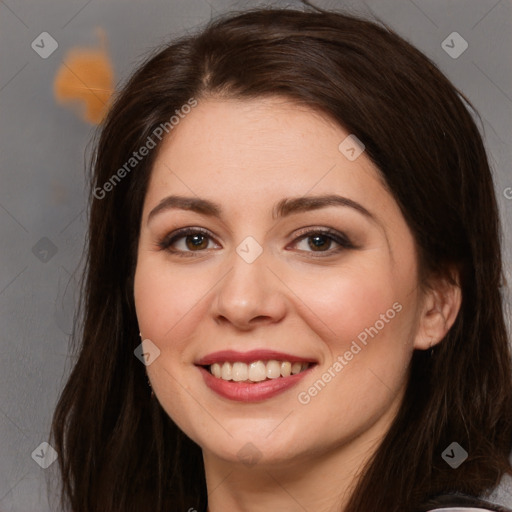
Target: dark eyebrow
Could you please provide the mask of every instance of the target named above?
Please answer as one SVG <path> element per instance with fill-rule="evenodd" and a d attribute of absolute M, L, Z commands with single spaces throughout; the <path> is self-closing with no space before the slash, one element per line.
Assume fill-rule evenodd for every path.
<path fill-rule="evenodd" d="M 156 207 L 152 209 L 148 216 L 148 224 L 152 218 L 159 213 L 173 208 L 193 211 L 204 215 L 221 217 L 221 207 L 212 201 L 195 197 L 189 197 L 173 195 L 166 197 L 160 201 Z"/>
<path fill-rule="evenodd" d="M 372 220 L 376 221 L 375 216 L 359 203 L 348 198 L 342 196 L 331 194 L 332 195 L 314 196 L 304 196 L 296 198 L 286 198 L 279 201 L 275 206 L 273 210 L 272 217 L 274 219 L 278 217 L 284 217 L 294 213 L 319 209 L 331 206 L 342 206 L 352 208 Z"/>
<path fill-rule="evenodd" d="M 331 195 L 315 196 L 305 196 L 294 198 L 285 198 L 279 201 L 274 207 L 272 213 L 272 218 L 285 217 L 295 213 L 309 211 L 331 206 L 342 206 L 354 209 L 368 218 L 378 223 L 374 215 L 359 203 L 348 198 L 332 194 Z M 196 197 L 190 197 L 171 195 L 161 200 L 155 208 L 149 213 L 147 223 L 157 214 L 173 208 L 187 210 L 208 216 L 221 217 L 222 209 L 220 205 L 209 200 Z"/>

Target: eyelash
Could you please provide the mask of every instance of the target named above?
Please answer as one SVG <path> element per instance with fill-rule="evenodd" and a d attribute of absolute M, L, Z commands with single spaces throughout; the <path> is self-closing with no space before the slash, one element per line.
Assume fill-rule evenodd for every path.
<path fill-rule="evenodd" d="M 311 253 L 316 257 L 324 257 L 333 255 L 347 249 L 354 249 L 356 248 L 348 238 L 344 234 L 331 229 L 312 229 L 308 228 L 298 234 L 293 243 L 297 243 L 305 239 L 318 235 L 324 236 L 340 246 L 334 250 L 320 251 L 300 251 Z M 162 239 L 158 241 L 158 247 L 162 250 L 166 250 L 171 253 L 183 257 L 189 257 L 197 253 L 205 252 L 205 249 L 196 251 L 184 251 L 172 249 L 171 245 L 181 238 L 191 235 L 199 234 L 211 239 L 213 238 L 209 232 L 203 228 L 186 227 L 169 234 Z"/>

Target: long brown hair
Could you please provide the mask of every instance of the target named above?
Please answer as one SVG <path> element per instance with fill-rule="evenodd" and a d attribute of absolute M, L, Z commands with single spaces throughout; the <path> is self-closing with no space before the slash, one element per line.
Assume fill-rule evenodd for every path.
<path fill-rule="evenodd" d="M 376 164 L 416 239 L 423 286 L 432 275 L 448 275 L 449 269 L 458 269 L 463 301 L 455 324 L 433 354 L 417 351 L 413 356 L 407 390 L 400 410 L 387 435 L 363 471 L 345 512 L 401 512 L 411 510 L 428 497 L 443 491 L 460 491 L 477 496 L 496 486 L 505 473 L 512 473 L 508 457 L 512 447 L 512 369 L 502 303 L 503 280 L 499 218 L 492 177 L 481 137 L 469 110 L 473 107 L 428 58 L 384 25 L 350 15 L 309 8 L 304 11 L 288 9 L 256 9 L 216 19 L 196 34 L 188 35 L 152 52 L 115 97 L 115 101 L 101 129 L 92 160 L 90 219 L 80 315 L 75 332 L 77 359 L 54 413 L 52 432 L 62 475 L 62 506 L 70 506 L 73 512 L 181 511 L 205 506 L 206 488 L 201 449 L 177 428 L 155 399 L 151 399 L 145 369 L 132 352 L 140 341 L 134 306 L 133 281 L 142 208 L 149 176 L 160 144 L 104 194 L 97 193 L 162 124 L 190 100 L 216 96 L 241 99 L 280 95 L 328 116 L 365 143 L 367 156 Z M 440 456 L 454 440 L 468 452 L 468 459 L 454 470 Z"/>

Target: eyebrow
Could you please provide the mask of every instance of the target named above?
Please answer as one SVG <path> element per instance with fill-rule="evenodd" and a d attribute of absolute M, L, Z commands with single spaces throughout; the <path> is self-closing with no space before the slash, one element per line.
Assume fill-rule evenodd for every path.
<path fill-rule="evenodd" d="M 272 218 L 274 219 L 285 217 L 296 213 L 310 211 L 332 206 L 339 206 L 352 208 L 374 222 L 380 224 L 372 213 L 359 203 L 351 199 L 333 194 L 329 195 L 285 198 L 275 204 L 272 211 Z M 222 215 L 222 207 L 218 204 L 207 199 L 174 195 L 170 195 L 161 200 L 149 213 L 147 223 L 158 214 L 171 209 L 181 209 L 195 212 L 203 215 L 220 218 Z"/>

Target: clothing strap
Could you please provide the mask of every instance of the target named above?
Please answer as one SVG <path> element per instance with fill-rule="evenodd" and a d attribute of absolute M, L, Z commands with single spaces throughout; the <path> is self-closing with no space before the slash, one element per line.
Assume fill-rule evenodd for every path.
<path fill-rule="evenodd" d="M 485 511 L 496 512 L 512 512 L 511 510 L 500 505 L 494 504 L 481 499 L 460 493 L 446 493 L 432 498 L 414 512 L 435 512 L 433 511 L 452 507 L 462 509 L 481 509 Z"/>

